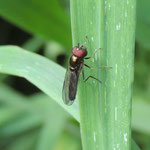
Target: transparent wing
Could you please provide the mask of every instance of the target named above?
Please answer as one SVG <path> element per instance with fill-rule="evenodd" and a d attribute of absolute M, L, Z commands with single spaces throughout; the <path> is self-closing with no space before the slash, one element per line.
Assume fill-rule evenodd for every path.
<path fill-rule="evenodd" d="M 65 104 L 68 105 L 72 105 L 72 104 L 74 101 L 76 96 L 77 90 L 78 78 L 82 68 L 82 63 L 76 71 L 70 71 L 69 66 L 67 69 L 64 82 L 63 87 L 62 94 L 62 98 Z"/>

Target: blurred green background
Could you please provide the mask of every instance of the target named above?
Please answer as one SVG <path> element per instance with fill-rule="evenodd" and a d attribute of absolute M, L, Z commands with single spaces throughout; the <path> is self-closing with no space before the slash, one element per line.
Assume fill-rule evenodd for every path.
<path fill-rule="evenodd" d="M 51 100 L 36 87 L 23 78 L 22 78 L 0 74 L 0 146 L 0 150 L 73 150 L 81 150 L 81 141 L 80 137 L 79 124 L 60 107 Z M 71 29 L 69 9 L 69 0 L 46 0 L 42 1 L 38 0 L 33 0 L 29 1 L 25 0 L 0 0 L 0 45 L 17 45 L 27 50 L 37 53 L 46 57 L 65 67 L 72 47 L 71 38 Z M 137 22 L 136 31 L 135 54 L 135 78 L 133 90 L 132 131 L 133 138 L 142 150 L 150 150 L 150 70 L 150 16 L 149 18 L 150 2 L 147 0 L 137 0 Z"/>

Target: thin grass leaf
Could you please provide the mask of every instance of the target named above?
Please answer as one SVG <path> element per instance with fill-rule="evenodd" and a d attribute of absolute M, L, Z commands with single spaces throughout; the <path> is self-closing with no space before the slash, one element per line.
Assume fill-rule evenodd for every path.
<path fill-rule="evenodd" d="M 11 22 L 31 33 L 32 33 L 36 36 L 40 36 L 46 39 L 52 39 L 60 42 L 68 47 L 70 47 L 71 42 L 71 38 L 69 38 L 71 34 L 70 32 L 69 15 L 66 14 L 59 1 L 57 0 L 50 0 L 52 1 L 47 0 L 43 1 L 39 0 L 26 1 L 28 0 L 0 0 L 0 16 L 1 16 Z"/>
<path fill-rule="evenodd" d="M 68 117 L 67 113 L 47 96 L 43 94 L 37 94 L 33 96 L 29 97 L 26 97 L 15 91 L 3 84 L 1 84 L 0 87 L 0 96 L 1 102 L 8 105 L 8 107 L 2 107 L 0 110 L 1 114 L 3 114 L 0 118 L 0 123 L 1 127 L 0 132 L 1 136 L 5 136 L 6 137 L 18 135 L 19 133 L 23 133 L 27 131 L 38 127 L 40 126 L 44 129 L 41 129 L 47 134 L 42 134 L 41 138 L 39 140 L 37 147 L 38 148 L 45 147 L 49 148 L 57 142 L 54 142 L 57 138 L 62 130 L 66 121 Z M 48 134 L 49 132 L 53 132 L 53 134 Z M 53 130 L 55 126 L 56 130 Z M 43 123 L 43 128 L 42 126 Z M 45 140 L 47 139 L 48 141 Z"/>
<path fill-rule="evenodd" d="M 149 29 L 150 20 L 149 14 L 150 6 L 150 1 L 144 0 L 140 1 L 137 1 L 137 17 L 136 32 L 136 40 L 140 46 L 142 46 L 144 48 L 149 50 L 150 46 L 150 35 L 149 37 L 150 33 L 150 27 Z"/>
<path fill-rule="evenodd" d="M 65 73 L 65 69 L 61 67 L 53 62 L 43 57 L 33 53 L 26 51 L 25 51 L 21 48 L 14 46 L 1 46 L 0 49 L 0 72 L 18 76 L 26 78 L 29 81 L 35 85 L 43 91 L 59 104 L 65 109 L 69 112 L 78 120 L 79 120 L 78 107 L 76 102 L 73 106 L 69 107 L 65 105 L 64 104 L 62 100 L 62 96 L 61 94 L 63 83 Z"/>
<path fill-rule="evenodd" d="M 28 51 L 37 52 L 35 51 L 39 50 L 40 47 L 44 44 L 45 44 L 46 41 L 43 39 L 39 37 L 34 37 L 28 40 L 28 41 L 23 44 L 22 48 L 25 49 L 30 50 Z"/>
<path fill-rule="evenodd" d="M 104 149 L 103 144 L 102 132 L 100 132 L 104 129 L 100 126 L 99 99 L 98 101 L 99 93 L 99 83 L 95 81 L 92 80 L 94 79 L 89 79 L 86 83 L 80 82 L 81 83 L 78 89 L 79 95 L 80 117 L 80 121 L 81 133 L 83 149 L 85 150 L 89 150 Z M 103 25 L 100 23 L 100 15 L 102 12 L 102 5 L 100 1 L 100 0 L 96 1 L 84 0 L 83 1 L 77 0 L 75 1 L 71 0 L 71 18 L 72 24 L 73 42 L 73 46 L 77 45 L 77 43 L 81 43 L 81 44 L 85 42 L 85 38 L 86 34 L 88 37 L 88 41 L 86 45 L 88 53 L 88 56 L 91 56 L 93 52 L 97 49 L 101 47 L 100 44 L 100 36 L 101 28 L 99 28 Z M 84 68 L 85 73 L 86 77 L 85 78 L 91 75 L 97 78 L 97 70 L 92 70 Z M 91 61 L 87 62 L 90 66 L 97 65 L 97 61 L 94 61 L 98 59 L 97 55 L 100 53 L 99 51 L 93 59 L 94 64 Z"/>
<path fill-rule="evenodd" d="M 2 114 L 0 117 L 0 126 L 1 128 L 12 121 L 13 120 L 20 116 L 21 112 L 22 111 L 15 108 L 12 108 L 8 106 L 9 107 L 5 106 L 2 106 L 4 107 L 0 107 L 0 114 Z"/>
<path fill-rule="evenodd" d="M 101 76 L 103 81 L 105 85 L 101 86 L 102 106 L 101 108 L 103 112 L 104 116 L 102 120 L 103 124 L 103 127 L 105 131 L 104 140 L 111 144 L 105 143 L 105 148 L 108 149 L 119 148 L 125 150 L 131 149 L 131 107 L 132 93 L 134 70 L 134 56 L 135 34 L 135 26 L 136 18 L 135 20 L 136 4 L 136 0 L 127 0 L 129 1 L 124 0 L 114 1 L 108 0 L 105 6 L 106 10 L 106 15 L 104 19 L 105 20 L 104 29 L 104 45 L 105 51 L 101 58 L 102 60 L 102 65 L 106 63 L 112 66 L 112 72 L 105 71 L 101 70 Z M 105 135 L 108 133 L 109 131 L 109 135 Z"/>
<path fill-rule="evenodd" d="M 131 140 L 132 147 L 131 150 L 140 150 L 140 149 L 135 142 L 136 141 Z"/>
<path fill-rule="evenodd" d="M 11 144 L 10 142 L 7 148 L 9 150 L 31 150 L 35 149 L 35 145 L 38 138 L 39 133 L 38 130 L 34 130 L 29 133 L 25 134 L 21 136 L 19 136 L 10 140 L 13 142 Z"/>
<path fill-rule="evenodd" d="M 1 74 L 0 75 L 0 82 L 4 81 L 7 77 L 7 75 Z"/>
<path fill-rule="evenodd" d="M 103 48 L 100 59 L 99 58 L 100 54 L 98 52 L 93 61 L 96 66 L 112 66 L 112 69 L 103 69 L 99 72 L 95 71 L 87 71 L 86 76 L 92 75 L 102 81 L 101 85 L 95 81 L 90 80 L 86 84 L 82 82 L 78 90 L 79 92 L 80 120 L 82 142 L 84 150 L 100 150 L 98 149 L 109 150 L 118 149 L 129 150 L 131 147 L 131 102 L 132 94 L 133 72 L 133 66 L 135 35 L 135 0 L 118 0 L 120 1 L 112 0 L 108 0 L 104 1 L 98 0 L 75 0 L 77 1 L 71 0 L 71 13 L 72 25 L 73 41 L 73 45 L 77 45 L 78 42 L 83 44 L 86 34 L 89 39 L 87 46 L 90 55 L 96 50 L 94 49 Z M 89 62 L 90 65 L 93 66 L 93 62 Z"/>
<path fill-rule="evenodd" d="M 58 114 L 53 116 L 52 116 L 48 118 L 44 121 L 44 125 L 43 125 L 41 130 L 40 133 L 39 140 L 38 138 L 37 150 L 49 150 L 54 148 L 55 147 L 58 140 L 64 128 L 65 122 L 66 124 L 66 119 L 63 113 L 54 112 L 56 111 L 52 112 Z M 51 113 L 50 115 L 52 115 Z"/>
<path fill-rule="evenodd" d="M 1 127 L 0 130 L 0 134 L 1 136 L 6 138 L 15 136 L 28 131 L 39 127 L 42 125 L 43 121 L 41 117 L 42 116 L 40 116 L 37 114 L 30 113 L 24 112 L 24 114 L 21 114 L 20 117 L 16 118 L 7 124 L 4 125 L 6 126 Z"/>
<path fill-rule="evenodd" d="M 149 133 L 150 135 L 150 118 L 149 120 L 150 112 L 150 103 L 145 101 L 142 101 L 144 100 L 140 97 L 134 97 L 132 108 L 133 108 L 132 113 L 132 126 L 133 130 L 139 131 L 143 133 L 147 134 Z"/>
<path fill-rule="evenodd" d="M 67 120 L 69 117 L 67 113 L 59 106 L 54 102 L 52 101 L 49 100 L 51 99 L 47 96 L 42 94 L 36 94 L 29 99 L 32 100 L 32 105 L 36 110 L 37 108 L 37 114 L 42 114 L 43 119 L 43 125 L 40 131 L 39 138 L 36 146 L 37 150 L 46 150 L 53 149 L 55 146 L 63 130 Z"/>
<path fill-rule="evenodd" d="M 69 132 L 63 132 L 63 133 L 60 138 L 56 146 L 53 150 L 82 150 L 81 145 L 81 143 L 80 138 L 77 137 L 73 134 Z"/>

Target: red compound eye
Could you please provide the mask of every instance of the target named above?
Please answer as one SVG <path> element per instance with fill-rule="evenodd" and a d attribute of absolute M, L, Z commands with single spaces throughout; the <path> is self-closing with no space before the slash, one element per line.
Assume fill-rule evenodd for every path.
<path fill-rule="evenodd" d="M 86 56 L 87 54 L 87 52 L 86 48 L 80 48 L 76 46 L 76 48 L 75 46 L 72 50 L 72 54 L 76 56 L 77 57 L 82 58 Z"/>

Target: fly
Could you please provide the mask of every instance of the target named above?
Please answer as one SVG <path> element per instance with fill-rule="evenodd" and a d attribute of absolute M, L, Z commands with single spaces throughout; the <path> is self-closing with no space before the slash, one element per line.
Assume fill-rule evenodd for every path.
<path fill-rule="evenodd" d="M 77 88 L 79 76 L 82 70 L 82 73 L 83 81 L 86 82 L 89 78 L 93 78 L 94 79 L 101 83 L 101 81 L 96 78 L 92 76 L 88 76 L 85 80 L 84 75 L 84 71 L 82 69 L 83 67 L 84 66 L 91 69 L 97 69 L 99 68 L 94 68 L 89 66 L 85 64 L 84 63 L 84 59 L 90 59 L 94 56 L 89 57 L 85 57 L 87 56 L 87 49 L 83 46 L 85 45 L 87 41 L 87 36 L 86 38 L 86 42 L 80 46 L 79 42 L 78 45 L 78 46 L 73 47 L 72 51 L 72 55 L 69 60 L 69 64 L 67 68 L 66 74 L 65 75 L 65 79 L 63 84 L 62 97 L 63 100 L 66 105 L 72 105 L 75 99 L 77 91 Z M 93 55 L 99 50 L 100 50 L 100 48 L 96 50 Z M 104 68 L 106 66 L 102 66 L 101 69 L 102 67 Z"/>

